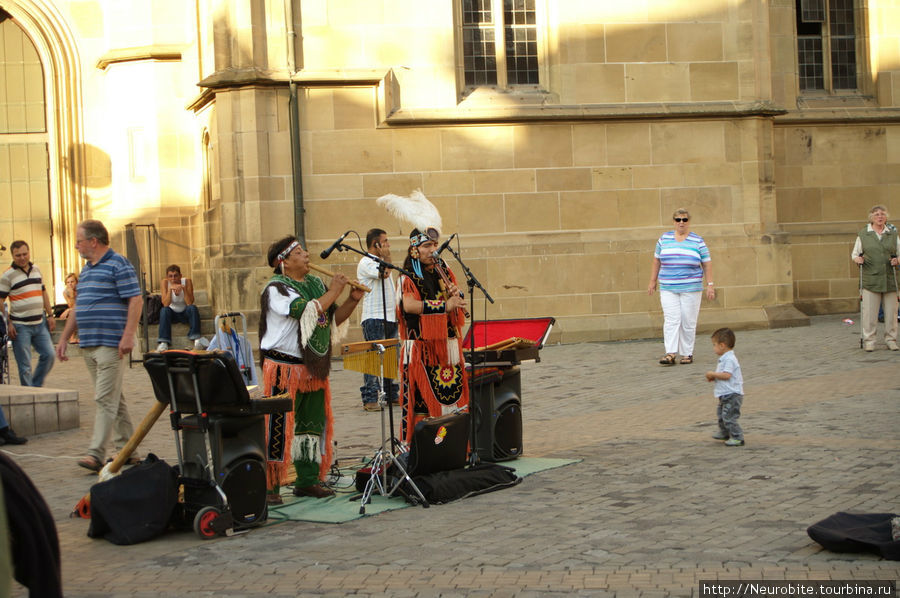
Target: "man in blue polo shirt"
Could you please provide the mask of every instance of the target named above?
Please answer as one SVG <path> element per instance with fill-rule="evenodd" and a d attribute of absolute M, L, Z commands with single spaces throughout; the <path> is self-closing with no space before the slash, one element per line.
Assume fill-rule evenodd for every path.
<path fill-rule="evenodd" d="M 108 443 L 111 438 L 117 450 L 122 448 L 133 434 L 133 427 L 122 390 L 124 367 L 122 361 L 134 348 L 136 331 L 142 308 L 139 284 L 133 267 L 124 257 L 109 248 L 109 232 L 99 220 L 86 220 L 78 225 L 76 236 L 76 249 L 87 262 L 80 274 L 74 317 L 68 318 L 56 349 L 57 358 L 65 362 L 69 337 L 78 329 L 81 349 L 95 386 L 96 413 L 92 440 L 86 456 L 78 461 L 79 466 L 98 472 L 102 469 Z"/>

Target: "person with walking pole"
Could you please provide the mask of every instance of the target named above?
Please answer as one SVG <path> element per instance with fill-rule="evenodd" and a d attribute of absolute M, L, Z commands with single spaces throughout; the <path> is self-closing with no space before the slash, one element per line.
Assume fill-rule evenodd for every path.
<path fill-rule="evenodd" d="M 886 222 L 889 216 L 885 206 L 877 205 L 870 209 L 867 226 L 859 232 L 851 254 L 853 261 L 860 267 L 862 300 L 861 309 L 862 344 L 865 351 L 870 352 L 875 349 L 878 309 L 880 305 L 886 315 L 897 313 L 898 307 L 898 285 L 895 268 L 899 265 L 897 256 L 900 252 L 900 240 L 895 226 Z M 895 317 L 885 317 L 884 330 L 884 339 L 888 349 L 895 352 L 899 349 L 897 342 L 898 323 Z"/>
<path fill-rule="evenodd" d="M 858 287 L 859 291 L 858 300 L 859 303 L 858 308 L 862 315 L 863 289 L 863 282 L 862 265 L 860 262 L 858 265 L 859 281 Z M 860 333 L 859 344 L 861 350 L 864 346 L 864 336 L 862 332 L 862 322 L 860 322 L 861 326 L 861 331 Z M 862 254 L 858 257 L 862 258 Z"/>

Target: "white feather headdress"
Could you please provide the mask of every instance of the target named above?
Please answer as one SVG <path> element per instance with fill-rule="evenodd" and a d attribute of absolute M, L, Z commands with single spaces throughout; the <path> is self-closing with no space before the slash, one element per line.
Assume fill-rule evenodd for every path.
<path fill-rule="evenodd" d="M 391 215 L 404 222 L 411 225 L 423 233 L 427 233 L 428 229 L 435 229 L 439 235 L 442 227 L 441 217 L 435 206 L 417 189 L 412 192 L 409 197 L 387 194 L 376 199 L 377 205 L 385 208 Z"/>

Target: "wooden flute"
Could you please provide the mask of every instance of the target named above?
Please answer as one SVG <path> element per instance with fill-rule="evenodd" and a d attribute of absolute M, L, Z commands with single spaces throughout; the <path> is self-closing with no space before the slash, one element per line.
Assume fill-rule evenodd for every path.
<path fill-rule="evenodd" d="M 335 273 L 325 268 L 318 266 L 314 264 L 310 263 L 309 266 L 310 269 L 329 277 L 334 277 Z M 348 284 L 352 287 L 356 289 L 361 290 L 365 292 L 369 292 L 372 290 L 370 288 L 362 284 L 352 281 L 348 280 Z"/>
<path fill-rule="evenodd" d="M 434 257 L 434 268 L 440 277 L 444 287 L 445 296 L 449 294 L 449 288 L 453 283 L 443 266 L 446 265 L 440 257 Z M 470 315 L 464 303 L 461 308 L 465 317 L 469 319 Z"/>

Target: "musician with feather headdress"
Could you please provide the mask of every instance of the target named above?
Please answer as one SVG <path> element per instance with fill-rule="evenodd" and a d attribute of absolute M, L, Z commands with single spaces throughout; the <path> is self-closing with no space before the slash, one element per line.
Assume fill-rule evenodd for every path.
<path fill-rule="evenodd" d="M 401 350 L 400 362 L 403 415 L 402 435 L 406 442 L 410 442 L 415 424 L 426 417 L 436 417 L 458 409 L 466 410 L 469 400 L 461 331 L 465 321 L 464 300 L 452 272 L 436 255 L 441 225 L 440 214 L 421 192 L 415 191 L 408 197 L 385 195 L 376 201 L 395 216 L 415 226 L 409 236 L 409 249 L 403 268 L 413 276 L 402 275 L 399 282 L 400 298 L 397 309 Z M 440 270 L 444 271 L 447 281 L 442 278 Z"/>

